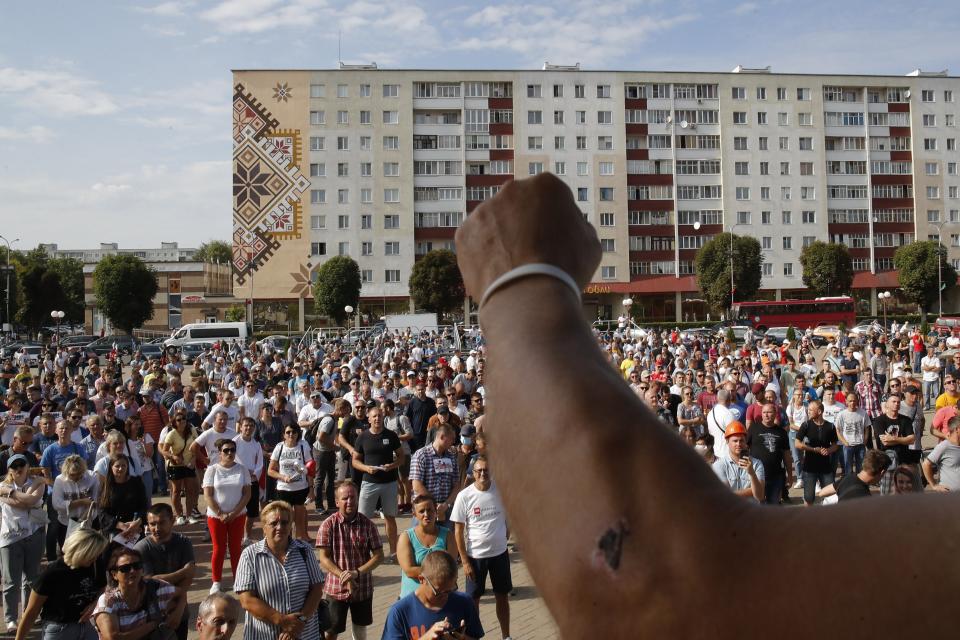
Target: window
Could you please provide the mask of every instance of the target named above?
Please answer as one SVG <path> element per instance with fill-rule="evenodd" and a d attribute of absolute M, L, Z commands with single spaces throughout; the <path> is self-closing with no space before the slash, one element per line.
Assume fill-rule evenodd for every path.
<path fill-rule="evenodd" d="M 581 161 L 577 163 L 577 176 L 585 176 L 589 175 L 589 163 Z"/>
<path fill-rule="evenodd" d="M 751 212 L 747 211 L 737 211 L 737 225 L 748 225 L 752 224 L 752 216 Z"/>
<path fill-rule="evenodd" d="M 797 88 L 796 92 L 797 94 L 797 100 L 802 101 L 807 101 L 811 100 L 811 92 L 809 88 Z"/>
<path fill-rule="evenodd" d="M 789 114 L 785 112 L 778 112 L 778 125 L 785 126 L 789 125 Z"/>
<path fill-rule="evenodd" d="M 799 164 L 800 170 L 800 176 L 809 176 L 814 175 L 814 164 L 811 162 L 802 162 Z"/>
<path fill-rule="evenodd" d="M 736 187 L 735 192 L 737 200 L 750 200 L 750 187 Z"/>
<path fill-rule="evenodd" d="M 936 151 L 938 146 L 936 138 L 924 138 L 924 150 L 929 151 Z"/>
<path fill-rule="evenodd" d="M 797 114 L 798 121 L 798 125 L 803 126 L 812 126 L 813 123 L 812 114 L 808 112 L 802 112 Z"/>
<path fill-rule="evenodd" d="M 397 188 L 390 189 L 384 189 L 384 203 L 396 203 L 400 201 L 400 190 Z"/>
<path fill-rule="evenodd" d="M 326 215 L 311 215 L 311 230 L 321 230 L 326 228 Z"/>
<path fill-rule="evenodd" d="M 384 216 L 384 229 L 395 229 L 399 228 L 399 215 L 395 214 L 389 214 Z"/>
<path fill-rule="evenodd" d="M 788 262 L 783 264 L 783 275 L 786 277 L 793 277 L 793 263 Z"/>
<path fill-rule="evenodd" d="M 339 214 L 338 217 L 338 229 L 348 229 L 350 225 L 350 216 L 346 214 Z"/>
<path fill-rule="evenodd" d="M 614 162 L 599 162 L 599 174 L 602 176 L 610 176 L 614 175 Z"/>
<path fill-rule="evenodd" d="M 771 211 L 761 211 L 761 224 L 767 225 L 771 224 Z"/>
<path fill-rule="evenodd" d="M 324 137 L 320 136 L 310 136 L 310 151 L 324 151 L 325 141 Z"/>
<path fill-rule="evenodd" d="M 361 244 L 361 256 L 369 256 L 373 255 L 373 246 L 372 242 L 368 241 L 363 241 Z"/>
<path fill-rule="evenodd" d="M 769 186 L 762 186 L 760 189 L 760 199 L 766 201 L 770 200 L 771 196 L 770 195 L 771 191 Z"/>
<path fill-rule="evenodd" d="M 790 164 L 788 161 L 780 162 L 780 176 L 790 176 Z"/>
<path fill-rule="evenodd" d="M 337 98 L 344 98 L 348 97 L 348 85 L 344 84 L 337 84 Z"/>
<path fill-rule="evenodd" d="M 801 200 L 815 200 L 815 187 L 809 186 L 801 186 L 800 193 Z"/>
<path fill-rule="evenodd" d="M 597 98 L 611 98 L 611 85 L 597 85 Z"/>
<path fill-rule="evenodd" d="M 610 187 L 600 187 L 599 190 L 599 201 L 614 201 L 614 188 Z"/>
<path fill-rule="evenodd" d="M 338 255 L 343 256 L 350 256 L 350 244 L 348 241 L 338 242 Z"/>
<path fill-rule="evenodd" d="M 598 136 L 598 150 L 612 150 L 613 148 L 612 136 Z"/>
<path fill-rule="evenodd" d="M 585 85 L 579 84 L 574 85 L 575 93 L 575 98 L 585 98 Z"/>
<path fill-rule="evenodd" d="M 927 222 L 929 223 L 931 222 L 936 223 L 940 221 L 940 210 L 933 209 L 927 211 Z"/>
<path fill-rule="evenodd" d="M 953 95 L 953 91 L 951 90 L 945 90 L 944 93 L 944 102 L 953 102 L 954 100 Z"/>
<path fill-rule="evenodd" d="M 359 93 L 360 97 L 371 97 L 371 84 L 361 84 L 359 88 Z"/>
<path fill-rule="evenodd" d="M 761 238 L 761 242 L 762 250 L 768 250 L 772 249 L 772 237 L 766 236 Z"/>
<path fill-rule="evenodd" d="M 768 151 L 768 139 L 766 136 L 758 137 L 758 149 L 762 151 Z"/>
<path fill-rule="evenodd" d="M 319 256 L 326 255 L 327 251 L 325 242 L 311 242 L 311 255 L 315 256 Z"/>
<path fill-rule="evenodd" d="M 369 283 L 373 281 L 373 271 L 367 269 L 365 270 L 361 270 L 361 283 Z"/>
<path fill-rule="evenodd" d="M 311 195 L 311 204 L 326 204 L 326 199 L 325 190 L 319 189 L 314 189 L 310 191 Z"/>
<path fill-rule="evenodd" d="M 782 151 L 789 150 L 789 138 L 784 136 L 778 138 L 778 148 Z"/>
<path fill-rule="evenodd" d="M 792 250 L 792 237 L 787 236 L 782 238 L 782 245 L 784 250 Z"/>
<path fill-rule="evenodd" d="M 371 112 L 367 110 L 360 110 L 360 124 L 362 125 L 366 124 L 367 125 L 371 124 Z"/>
<path fill-rule="evenodd" d="M 400 84 L 384 84 L 382 94 L 384 98 L 391 97 L 399 97 Z"/>
<path fill-rule="evenodd" d="M 349 124 L 349 112 L 345 110 L 337 110 L 337 124 L 342 125 Z"/>
<path fill-rule="evenodd" d="M 926 197 L 929 199 L 940 199 L 940 188 L 937 186 L 926 186 Z"/>
<path fill-rule="evenodd" d="M 586 110 L 576 110 L 575 113 L 575 124 L 586 124 Z"/>
<path fill-rule="evenodd" d="M 749 175 L 749 162 L 741 161 L 736 161 L 735 164 L 735 175 Z"/>
<path fill-rule="evenodd" d="M 361 214 L 360 218 L 361 220 L 361 229 L 372 229 L 372 214 Z"/>
<path fill-rule="evenodd" d="M 790 186 L 781 186 L 781 200 L 790 200 L 792 194 Z"/>
<path fill-rule="evenodd" d="M 372 195 L 372 189 L 368 188 L 360 188 L 360 197 L 361 203 L 367 204 L 371 204 L 373 202 Z"/>
<path fill-rule="evenodd" d="M 564 111 L 560 110 L 555 110 L 553 113 L 553 120 L 555 125 L 560 125 L 564 124 Z"/>
<path fill-rule="evenodd" d="M 748 150 L 747 139 L 746 137 L 734 137 L 734 149 L 737 150 L 744 151 Z"/>
<path fill-rule="evenodd" d="M 932 127 L 936 126 L 936 118 L 935 114 L 922 114 L 922 125 L 925 127 Z"/>
<path fill-rule="evenodd" d="M 935 92 L 932 90 L 921 90 L 921 98 L 922 102 L 935 102 Z"/>
<path fill-rule="evenodd" d="M 788 225 L 792 224 L 792 215 L 791 211 L 782 211 L 782 225 Z"/>
<path fill-rule="evenodd" d="M 526 88 L 528 98 L 542 98 L 541 89 L 541 85 L 537 84 L 528 84 Z"/>
<path fill-rule="evenodd" d="M 565 140 L 564 136 L 554 136 L 554 146 L 555 150 L 564 150 L 565 146 Z"/>
<path fill-rule="evenodd" d="M 602 252 L 609 253 L 615 252 L 615 239 L 600 239 Z"/>
<path fill-rule="evenodd" d="M 338 177 L 348 177 L 349 175 L 348 163 L 344 162 L 340 162 L 342 163 L 338 163 Z"/>
<path fill-rule="evenodd" d="M 349 150 L 349 140 L 348 136 L 337 136 L 337 147 L 338 151 L 345 151 Z"/>
<path fill-rule="evenodd" d="M 756 96 L 758 100 L 767 100 L 766 88 L 764 87 L 756 87 Z"/>
<path fill-rule="evenodd" d="M 541 136 L 529 136 L 528 139 L 528 145 L 527 143 L 528 150 L 542 150 L 543 147 L 542 138 Z"/>
<path fill-rule="evenodd" d="M 611 280 L 616 278 L 616 266 L 601 266 L 601 278 L 605 280 Z"/>
<path fill-rule="evenodd" d="M 802 224 L 816 224 L 816 211 L 802 211 Z"/>
<path fill-rule="evenodd" d="M 958 175 L 958 162 L 947 162 L 947 174 L 954 176 Z"/>
<path fill-rule="evenodd" d="M 530 162 L 528 165 L 528 175 L 536 175 L 543 172 L 543 162 Z"/>
<path fill-rule="evenodd" d="M 733 114 L 733 124 L 747 124 L 747 113 L 744 111 L 734 111 Z"/>
<path fill-rule="evenodd" d="M 813 137 L 799 137 L 799 149 L 802 151 L 809 151 L 813 150 Z"/>
<path fill-rule="evenodd" d="M 527 112 L 527 124 L 542 124 L 542 111 L 538 110 L 531 110 Z"/>
<path fill-rule="evenodd" d="M 615 226 L 615 213 L 600 213 L 599 219 L 599 223 L 601 227 L 611 227 Z"/>
<path fill-rule="evenodd" d="M 757 113 L 757 125 L 765 125 L 768 123 L 767 118 L 767 112 L 763 111 Z"/>
<path fill-rule="evenodd" d="M 762 263 L 762 275 L 766 277 L 767 276 L 772 276 L 773 272 L 773 263 Z"/>
<path fill-rule="evenodd" d="M 310 111 L 310 122 L 311 126 L 320 126 L 325 124 L 325 111 Z"/>
<path fill-rule="evenodd" d="M 956 139 L 954 138 L 950 138 L 946 139 L 946 147 L 947 151 L 955 151 L 956 149 Z"/>
<path fill-rule="evenodd" d="M 395 270 L 389 269 L 385 271 L 385 283 L 400 283 L 400 270 Z"/>
<path fill-rule="evenodd" d="M 732 87 L 732 96 L 731 96 L 733 100 L 745 100 L 745 94 L 746 92 L 744 87 Z"/>
<path fill-rule="evenodd" d="M 389 124 L 394 125 L 399 123 L 399 111 L 382 111 L 383 121 L 384 124 Z"/>
<path fill-rule="evenodd" d="M 321 98 L 325 97 L 325 86 L 322 84 L 310 84 L 310 98 Z"/>
<path fill-rule="evenodd" d="M 953 114 L 945 114 L 945 126 L 950 127 L 954 127 L 955 125 L 955 115 Z"/>
<path fill-rule="evenodd" d="M 787 100 L 787 89 L 783 87 L 777 87 L 777 101 L 783 101 Z"/>
<path fill-rule="evenodd" d="M 587 140 L 586 136 L 576 136 L 576 150 L 587 150 Z"/>
<path fill-rule="evenodd" d="M 326 177 L 325 163 L 310 163 L 310 177 Z"/>
<path fill-rule="evenodd" d="M 577 200 L 580 202 L 586 202 L 589 200 L 588 195 L 588 187 L 577 187 Z"/>
<path fill-rule="evenodd" d="M 566 173 L 565 162 L 557 161 L 554 165 L 554 173 L 559 176 L 563 176 L 567 174 Z"/>
<path fill-rule="evenodd" d="M 385 242 L 384 255 L 389 256 L 393 256 L 400 255 L 400 245 L 399 241 L 389 241 Z"/>
<path fill-rule="evenodd" d="M 563 97 L 563 85 L 557 84 L 553 84 L 553 98 L 559 98 Z"/>
<path fill-rule="evenodd" d="M 925 166 L 925 174 L 929 176 L 939 175 L 939 164 L 936 162 L 926 162 L 924 166 Z"/>
<path fill-rule="evenodd" d="M 597 115 L 598 117 L 598 124 L 612 124 L 612 111 L 598 111 Z"/>

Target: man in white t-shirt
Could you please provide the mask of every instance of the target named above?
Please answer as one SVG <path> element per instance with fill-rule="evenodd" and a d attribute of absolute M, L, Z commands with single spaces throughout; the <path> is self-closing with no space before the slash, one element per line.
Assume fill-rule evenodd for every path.
<path fill-rule="evenodd" d="M 299 412 L 297 418 L 298 424 L 304 431 L 304 433 L 312 427 L 316 421 L 333 412 L 333 407 L 323 401 L 323 395 L 320 391 L 315 391 L 310 394 L 310 403 L 302 408 Z"/>
<path fill-rule="evenodd" d="M 510 637 L 510 610 L 508 596 L 513 589 L 507 545 L 508 535 L 506 512 L 498 491 L 492 482 L 489 465 L 485 455 L 480 454 L 475 460 L 473 469 L 474 483 L 464 489 L 457 495 L 450 518 L 455 524 L 456 543 L 467 580 L 465 590 L 473 599 L 478 609 L 481 596 L 485 593 L 486 578 L 489 572 L 496 603 L 496 612 L 503 639 Z"/>
<path fill-rule="evenodd" d="M 214 405 L 203 421 L 203 428 L 206 429 L 214 422 L 214 417 L 221 412 L 226 413 L 227 417 L 227 428 L 233 431 L 235 431 L 239 415 L 239 411 L 234 401 L 234 395 L 232 391 L 224 389 L 221 401 Z"/>
<path fill-rule="evenodd" d="M 831 388 L 825 388 L 823 391 L 822 401 L 823 407 L 823 419 L 835 425 L 836 426 L 837 416 L 845 410 L 845 405 L 835 401 L 835 391 Z"/>
<path fill-rule="evenodd" d="M 208 460 L 215 463 L 218 459 L 218 452 L 216 446 L 216 441 L 222 438 L 233 440 L 238 434 L 234 429 L 228 428 L 228 416 L 226 412 L 220 411 L 215 414 L 211 413 L 213 417 L 213 427 L 205 431 L 198 436 L 193 443 L 194 455 L 200 455 L 201 451 L 206 454 Z"/>
<path fill-rule="evenodd" d="M 727 444 L 724 436 L 727 425 L 735 419 L 734 414 L 730 411 L 729 407 L 732 402 L 731 392 L 726 389 L 720 389 L 717 393 L 717 403 L 709 411 L 706 418 L 708 431 L 714 438 L 714 453 L 717 458 L 721 458 L 727 455 Z"/>
<path fill-rule="evenodd" d="M 933 410 L 937 398 L 940 392 L 939 386 L 941 363 L 939 358 L 935 355 L 933 346 L 927 346 L 927 355 L 921 359 L 922 381 L 924 400 L 924 410 L 929 411 Z"/>
<path fill-rule="evenodd" d="M 265 401 L 264 395 L 257 389 L 257 384 L 251 380 L 247 380 L 244 391 L 237 400 L 237 406 L 239 414 L 238 418 L 249 417 L 255 419 L 259 416 L 260 409 Z"/>

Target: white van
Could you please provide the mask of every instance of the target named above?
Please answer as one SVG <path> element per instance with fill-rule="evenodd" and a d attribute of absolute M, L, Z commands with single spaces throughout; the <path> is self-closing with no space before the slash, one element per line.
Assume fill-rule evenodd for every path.
<path fill-rule="evenodd" d="M 188 324 L 175 331 L 170 338 L 164 341 L 165 350 L 176 350 L 187 344 L 206 343 L 221 341 L 231 344 L 238 342 L 242 345 L 246 345 L 252 335 L 252 330 L 249 324 L 242 322 L 225 322 L 221 323 L 198 323 Z"/>

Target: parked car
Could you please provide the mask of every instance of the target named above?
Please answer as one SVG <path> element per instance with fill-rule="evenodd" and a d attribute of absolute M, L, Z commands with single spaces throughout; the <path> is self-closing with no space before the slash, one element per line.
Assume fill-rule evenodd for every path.
<path fill-rule="evenodd" d="M 851 328 L 848 333 L 852 337 L 863 337 L 868 335 L 872 330 L 876 335 L 881 335 L 887 333 L 879 323 L 875 321 L 871 322 L 863 322 Z"/>
<path fill-rule="evenodd" d="M 163 354 L 163 345 L 158 343 L 148 342 L 139 345 L 139 350 L 145 359 L 160 359 Z"/>
<path fill-rule="evenodd" d="M 61 346 L 69 348 L 83 348 L 98 339 L 98 336 L 92 335 L 72 335 L 63 337 L 61 341 Z"/>
<path fill-rule="evenodd" d="M 960 317 L 938 317 L 933 325 L 933 329 L 939 336 L 946 337 L 952 335 L 960 335 Z"/>
<path fill-rule="evenodd" d="M 180 350 L 181 360 L 184 365 L 192 364 L 196 358 L 200 356 L 205 352 L 213 348 L 214 343 L 210 342 L 205 342 L 203 343 L 189 343 L 184 345 Z"/>
<path fill-rule="evenodd" d="M 769 338 L 774 345 L 781 346 L 786 339 L 789 327 L 771 327 L 765 332 L 764 337 Z"/>
<path fill-rule="evenodd" d="M 138 345 L 136 338 L 128 335 L 113 335 L 100 338 L 91 343 L 86 346 L 85 358 L 98 358 L 109 355 L 116 344 L 118 351 L 121 356 L 130 356 L 137 349 Z"/>
<path fill-rule="evenodd" d="M 839 327 L 835 325 L 819 325 L 813 331 L 813 335 L 829 340 L 830 339 L 837 339 L 840 333 Z"/>
<path fill-rule="evenodd" d="M 17 341 L 9 343 L 0 349 L 0 358 L 13 358 L 16 353 L 24 346 L 29 346 L 42 347 L 42 344 L 34 341 L 25 340 L 23 341 Z"/>

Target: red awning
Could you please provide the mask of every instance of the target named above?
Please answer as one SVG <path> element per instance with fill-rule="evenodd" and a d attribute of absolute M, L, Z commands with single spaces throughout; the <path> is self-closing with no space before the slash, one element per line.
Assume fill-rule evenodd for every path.
<path fill-rule="evenodd" d="M 695 276 L 691 275 L 685 275 L 678 277 L 671 275 L 663 275 L 661 276 L 653 276 L 639 280 L 628 282 L 593 282 L 587 285 L 583 291 L 584 295 L 599 295 L 615 293 L 622 294 L 649 294 L 683 292 L 699 292 Z"/>
<path fill-rule="evenodd" d="M 854 275 L 852 288 L 857 289 L 882 288 L 897 288 L 899 285 L 896 271 L 883 271 L 875 274 L 868 272 L 856 272 Z"/>

